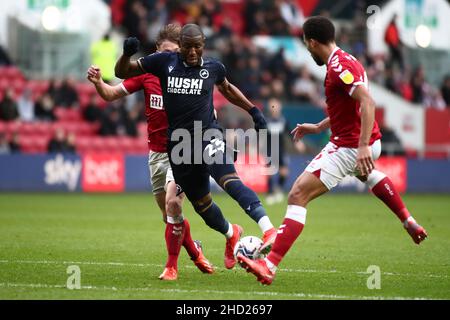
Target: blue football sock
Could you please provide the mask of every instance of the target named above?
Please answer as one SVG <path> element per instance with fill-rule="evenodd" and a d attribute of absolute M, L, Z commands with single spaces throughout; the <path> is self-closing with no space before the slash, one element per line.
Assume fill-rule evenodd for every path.
<path fill-rule="evenodd" d="M 196 212 L 198 213 L 209 227 L 223 234 L 227 233 L 229 227 L 229 223 L 224 217 L 219 207 L 215 203 L 211 201 L 210 203 L 201 207 L 195 207 Z"/>
<path fill-rule="evenodd" d="M 238 202 L 242 209 L 256 222 L 257 222 L 263 217 L 267 215 L 265 210 L 255 192 L 243 184 L 241 180 L 237 177 L 228 177 L 223 183 L 224 189 L 234 200 Z"/>

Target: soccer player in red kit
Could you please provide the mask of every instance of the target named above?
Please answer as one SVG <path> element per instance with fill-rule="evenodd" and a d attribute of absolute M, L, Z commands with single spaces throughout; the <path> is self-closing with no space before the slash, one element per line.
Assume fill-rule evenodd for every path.
<path fill-rule="evenodd" d="M 196 266 L 204 273 L 213 273 L 214 269 L 210 262 L 204 257 L 200 243 L 192 240 L 189 222 L 182 216 L 182 204 L 184 196 L 175 183 L 167 154 L 167 134 L 168 122 L 164 107 L 159 79 L 153 75 L 148 73 L 127 79 L 115 86 L 111 86 L 102 81 L 100 69 L 92 65 L 88 70 L 87 77 L 95 86 L 98 93 L 107 101 L 115 100 L 143 89 L 145 96 L 145 113 L 148 125 L 149 167 L 152 181 L 153 193 L 162 213 L 166 227 L 165 236 L 168 253 L 168 259 L 164 270 L 159 279 L 164 280 L 176 280 L 178 272 L 177 262 L 181 246 L 184 246 Z M 175 51 L 179 49 L 178 40 L 181 28 L 176 25 L 169 24 L 160 30 L 157 40 L 157 48 L 158 52 L 169 51 Z"/>
<path fill-rule="evenodd" d="M 335 45 L 335 30 L 331 21 L 324 17 L 316 16 L 308 19 L 303 26 L 305 43 L 315 62 L 320 66 L 326 64 L 327 70 L 325 81 L 325 91 L 328 117 L 316 124 L 298 124 L 292 132 L 295 139 L 301 139 L 305 134 L 318 133 L 329 128 L 331 129 L 330 141 L 296 180 L 289 194 L 286 214 L 269 255 L 265 259 L 251 260 L 241 255 L 237 258 L 241 265 L 256 276 L 258 281 L 267 285 L 272 283 L 278 265 L 302 231 L 306 220 L 306 207 L 309 202 L 333 188 L 346 176 L 355 176 L 368 185 L 372 192 L 394 212 L 417 245 L 427 237 L 426 230 L 416 222 L 407 209 L 390 179 L 383 173 L 375 169 L 374 162 L 381 154 L 381 135 L 375 119 L 375 104 L 369 93 L 367 76 L 362 65 L 352 56 Z"/>

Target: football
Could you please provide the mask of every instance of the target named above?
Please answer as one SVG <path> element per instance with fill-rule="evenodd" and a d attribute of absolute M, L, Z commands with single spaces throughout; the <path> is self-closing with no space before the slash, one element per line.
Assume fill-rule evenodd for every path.
<path fill-rule="evenodd" d="M 255 236 L 247 236 L 242 238 L 237 242 L 237 243 L 234 249 L 234 254 L 236 258 L 238 253 L 240 253 L 246 257 L 251 259 L 255 259 L 262 258 L 265 256 L 259 252 L 259 250 L 263 243 L 263 241 L 259 238 Z"/>

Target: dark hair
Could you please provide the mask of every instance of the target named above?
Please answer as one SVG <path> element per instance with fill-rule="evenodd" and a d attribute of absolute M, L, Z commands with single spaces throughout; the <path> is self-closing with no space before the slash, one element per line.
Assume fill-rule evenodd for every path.
<path fill-rule="evenodd" d="M 173 24 L 169 24 L 165 26 L 159 31 L 156 41 L 156 43 L 159 47 L 163 41 L 169 41 L 174 43 L 178 43 L 180 38 L 180 34 L 181 28 L 179 25 Z"/>
<path fill-rule="evenodd" d="M 204 34 L 202 30 L 198 25 L 194 24 L 185 24 L 181 30 L 181 34 L 180 37 L 182 38 L 183 36 L 192 37 L 196 37 L 200 36 L 204 39 L 205 38 Z"/>
<path fill-rule="evenodd" d="M 333 23 L 327 18 L 320 16 L 312 16 L 306 20 L 303 26 L 304 35 L 306 39 L 313 39 L 317 41 L 322 44 L 327 44 L 335 41 L 335 29 Z"/>

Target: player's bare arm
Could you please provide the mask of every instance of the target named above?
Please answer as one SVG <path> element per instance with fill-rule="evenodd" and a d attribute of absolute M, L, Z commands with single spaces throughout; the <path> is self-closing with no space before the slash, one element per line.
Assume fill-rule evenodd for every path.
<path fill-rule="evenodd" d="M 250 102 L 240 90 L 226 79 L 220 84 L 217 86 L 219 90 L 228 101 L 237 106 L 243 109 L 248 112 L 252 117 L 255 123 L 255 129 L 260 130 L 258 129 L 263 129 L 267 128 L 267 124 L 265 119 L 261 111 Z"/>
<path fill-rule="evenodd" d="M 361 85 L 356 88 L 351 96 L 354 99 L 360 102 L 361 118 L 361 133 L 359 141 L 357 157 L 357 166 L 363 177 L 369 175 L 375 166 L 373 161 L 372 156 L 371 150 L 369 144 L 372 131 L 374 125 L 375 117 L 375 103 L 370 95 L 368 91 L 364 86 Z"/>
<path fill-rule="evenodd" d="M 310 134 L 317 134 L 322 132 L 330 127 L 330 121 L 329 117 L 327 117 L 320 122 L 315 124 L 308 123 L 298 124 L 297 125 L 291 132 L 294 136 L 293 138 L 295 142 L 296 141 L 304 137 L 305 135 Z"/>
<path fill-rule="evenodd" d="M 123 53 L 119 59 L 116 63 L 115 68 L 115 75 L 119 78 L 124 79 L 140 75 L 144 73 L 144 72 L 140 65 L 138 61 L 131 61 L 131 56 L 137 52 L 139 48 L 139 40 L 133 37 L 132 38 L 128 38 L 124 40 L 123 49 Z"/>
<path fill-rule="evenodd" d="M 112 101 L 126 96 L 126 92 L 122 89 L 120 85 L 112 86 L 106 83 L 102 79 L 100 67 L 92 66 L 87 70 L 87 78 L 90 82 L 94 84 L 97 92 L 104 100 L 108 101 Z"/>

